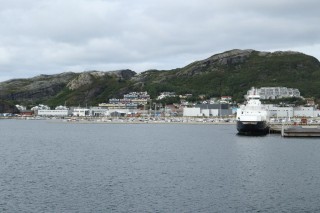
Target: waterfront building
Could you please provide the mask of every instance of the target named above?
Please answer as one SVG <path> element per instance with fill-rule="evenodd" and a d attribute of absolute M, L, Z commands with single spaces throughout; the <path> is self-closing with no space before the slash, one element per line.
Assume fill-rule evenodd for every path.
<path fill-rule="evenodd" d="M 190 108 L 187 107 L 183 108 L 183 116 L 191 116 L 189 117 L 196 116 L 204 116 L 208 117 L 213 116 L 213 117 L 224 116 L 229 116 L 233 115 L 233 111 L 230 105 L 228 104 L 196 104 L 194 107 Z"/>
<path fill-rule="evenodd" d="M 38 115 L 38 112 L 42 110 L 50 110 L 50 107 L 46 105 L 40 104 L 37 106 L 35 106 L 31 108 L 31 112 L 32 110 L 33 112 L 32 116 L 34 113 L 34 115 Z M 23 110 L 19 113 L 22 114 L 22 112 L 26 112 L 26 110 Z"/>
<path fill-rule="evenodd" d="M 270 114 L 270 117 L 277 118 L 283 118 L 302 117 L 318 117 L 320 116 L 320 112 L 319 110 L 314 108 L 315 107 L 281 107 L 269 105 L 267 105 L 268 110 Z"/>
<path fill-rule="evenodd" d="M 218 104 L 211 104 L 207 103 L 209 104 L 196 104 L 195 107 L 199 107 L 202 111 L 207 109 L 211 110 L 209 114 L 211 116 L 228 116 L 233 114 L 232 111 L 231 105 L 229 104 L 222 103 Z"/>
<path fill-rule="evenodd" d="M 83 117 L 85 116 L 89 116 L 90 114 L 90 112 L 89 114 L 90 110 L 85 108 L 74 108 L 72 111 L 72 115 L 75 116 Z"/>
<path fill-rule="evenodd" d="M 112 117 L 124 117 L 128 114 L 130 113 L 129 109 L 120 109 L 122 110 L 116 109 L 110 109 L 108 113 L 108 115 L 110 115 Z"/>
<path fill-rule="evenodd" d="M 69 110 L 37 110 L 35 114 L 39 116 L 48 117 L 67 117 L 69 114 Z"/>
<path fill-rule="evenodd" d="M 183 116 L 186 117 L 198 117 L 203 116 L 201 112 L 201 109 L 199 107 L 189 108 L 187 107 L 183 109 Z"/>
<path fill-rule="evenodd" d="M 33 116 L 34 115 L 34 111 L 32 110 L 21 110 L 20 113 L 21 116 Z"/>
<path fill-rule="evenodd" d="M 294 108 L 294 116 L 299 117 L 317 117 L 318 115 L 318 111 L 312 107 L 298 107 Z"/>
<path fill-rule="evenodd" d="M 219 109 L 201 109 L 201 112 L 203 116 L 208 117 L 212 116 L 214 117 L 218 117 L 219 115 Z"/>
<path fill-rule="evenodd" d="M 105 116 L 108 116 L 109 114 L 109 109 L 108 109 L 104 107 L 91 107 L 90 110 L 89 114 L 92 116 L 98 117 L 103 116 L 101 117 Z"/>
<path fill-rule="evenodd" d="M 271 117 L 280 118 L 293 117 L 294 115 L 294 108 L 292 107 L 279 107 L 271 105 L 266 105 L 266 106 L 268 110 L 270 118 Z"/>

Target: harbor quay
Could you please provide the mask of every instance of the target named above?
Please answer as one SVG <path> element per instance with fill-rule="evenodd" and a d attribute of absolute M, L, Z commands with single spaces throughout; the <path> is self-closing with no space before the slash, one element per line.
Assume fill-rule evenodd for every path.
<path fill-rule="evenodd" d="M 133 117 L 119 116 L 103 116 L 99 117 L 91 116 L 0 116 L 0 119 L 7 119 L 30 120 L 53 120 L 71 122 L 81 121 L 86 122 L 93 122 L 100 123 L 98 122 L 113 123 L 197 123 L 230 124 L 236 124 L 236 116 L 225 116 L 219 117 L 215 116 L 211 117 L 200 116 L 196 117 L 190 116 L 146 116 Z M 301 117 L 281 118 L 271 117 L 268 122 L 268 123 L 271 128 L 276 130 L 281 128 L 282 125 L 296 125 L 301 123 L 301 120 L 305 119 L 304 125 L 320 125 L 320 117 L 307 117 L 309 118 Z"/>
<path fill-rule="evenodd" d="M 109 124 L 218 124 L 225 124 L 232 125 L 236 122 L 234 117 L 228 118 L 221 118 L 191 117 L 45 117 L 35 116 L 33 117 L 0 117 L 0 119 L 7 119 L 30 120 L 46 120 L 50 122 L 59 122 L 76 123 Z"/>
<path fill-rule="evenodd" d="M 273 133 L 280 134 L 283 136 L 293 137 L 298 136 L 307 137 L 316 136 L 320 137 L 320 128 L 319 130 L 320 122 L 320 118 L 318 117 L 311 117 L 309 118 L 295 118 L 291 119 L 275 120 L 270 120 L 273 122 L 269 122 L 269 133 Z M 285 135 L 287 134 L 285 134 L 287 130 L 292 134 Z"/>
<path fill-rule="evenodd" d="M 78 124 L 121 125 L 143 125 L 152 124 L 156 125 L 160 124 L 165 125 L 232 125 L 236 126 L 237 121 L 235 117 L 227 118 L 217 118 L 183 117 L 97 117 L 42 117 L 37 116 L 33 117 L 0 117 L 0 119 L 32 120 L 43 120 L 54 123 Z M 320 118 L 316 117 L 317 118 L 312 118 L 306 119 L 306 122 L 302 126 L 301 119 L 297 118 L 290 120 L 279 120 L 271 119 L 271 122 L 268 122 L 269 129 L 267 134 L 278 134 L 282 136 L 289 137 L 303 136 L 302 137 L 320 136 Z M 290 128 L 290 134 L 286 134 L 286 129 Z M 291 130 L 293 126 L 295 129 Z"/>
<path fill-rule="evenodd" d="M 235 124 L 235 118 L 230 119 L 208 118 L 200 118 L 180 117 L 176 117 L 172 118 L 168 117 L 166 118 L 162 117 L 156 118 L 144 117 L 139 118 L 112 118 L 90 119 L 70 119 L 64 120 L 71 123 L 93 123 L 120 124 L 208 124 L 223 125 L 227 124 L 230 125 Z"/>

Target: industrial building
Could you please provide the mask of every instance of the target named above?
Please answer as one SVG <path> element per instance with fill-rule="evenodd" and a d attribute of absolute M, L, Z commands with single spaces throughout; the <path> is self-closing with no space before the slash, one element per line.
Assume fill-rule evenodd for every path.
<path fill-rule="evenodd" d="M 271 106 L 272 105 L 268 106 L 267 107 L 270 114 L 270 117 L 282 118 L 295 117 L 319 117 L 320 115 L 320 110 L 316 109 L 313 107 L 283 107 Z"/>
<path fill-rule="evenodd" d="M 209 117 L 228 116 L 233 115 L 233 111 L 232 110 L 231 105 L 227 104 L 198 104 L 191 108 L 185 107 L 183 110 L 183 116 L 190 117 L 197 117 L 202 116 Z"/>

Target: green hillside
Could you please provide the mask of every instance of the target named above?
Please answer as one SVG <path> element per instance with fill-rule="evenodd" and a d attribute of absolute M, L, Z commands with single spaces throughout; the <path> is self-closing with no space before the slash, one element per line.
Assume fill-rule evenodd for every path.
<path fill-rule="evenodd" d="M 195 62 L 183 68 L 169 71 L 158 71 L 146 72 L 142 74 L 145 81 L 145 89 L 152 92 L 153 94 L 157 94 L 161 91 L 175 91 L 179 93 L 203 94 L 212 97 L 224 95 L 231 95 L 237 100 L 243 99 L 243 96 L 250 87 L 278 86 L 298 88 L 303 96 L 310 97 L 320 98 L 320 91 L 316 89 L 320 87 L 320 64 L 318 60 L 313 57 L 299 53 L 289 52 L 263 53 L 255 51 L 231 51 L 224 53 L 224 56 L 219 54 L 202 61 Z"/>
<path fill-rule="evenodd" d="M 320 63 L 316 58 L 297 52 L 262 52 L 251 50 L 232 50 L 226 52 L 214 55 L 206 59 L 194 62 L 182 68 L 171 70 L 150 70 L 138 74 L 130 70 L 124 70 L 109 72 L 101 72 L 95 71 L 79 73 L 65 73 L 54 75 L 43 75 L 28 79 L 15 79 L 0 83 L 0 98 L 8 103 L 17 104 L 34 105 L 40 103 L 47 104 L 51 106 L 55 106 L 67 103 L 68 106 L 89 105 L 96 105 L 102 102 L 107 102 L 109 98 L 121 98 L 123 94 L 133 91 L 147 91 L 153 99 L 161 92 L 167 91 L 182 94 L 190 93 L 194 95 L 204 95 L 208 97 L 218 97 L 224 95 L 232 96 L 237 101 L 243 100 L 243 95 L 252 87 L 275 86 L 295 88 L 299 89 L 303 97 L 313 97 L 320 101 Z"/>

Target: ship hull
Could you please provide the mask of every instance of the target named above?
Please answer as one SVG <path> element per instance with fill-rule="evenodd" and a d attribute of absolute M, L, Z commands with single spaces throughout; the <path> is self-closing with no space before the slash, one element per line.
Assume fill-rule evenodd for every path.
<path fill-rule="evenodd" d="M 268 134 L 269 130 L 269 127 L 266 121 L 250 122 L 241 121 L 237 121 L 237 129 L 239 134 L 248 135 L 264 135 Z"/>

